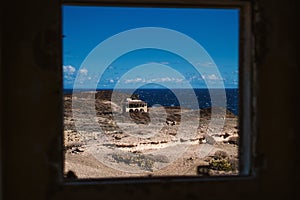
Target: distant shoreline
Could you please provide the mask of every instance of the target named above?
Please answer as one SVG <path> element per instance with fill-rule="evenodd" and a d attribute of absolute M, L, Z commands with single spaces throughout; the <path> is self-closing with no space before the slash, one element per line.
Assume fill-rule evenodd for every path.
<path fill-rule="evenodd" d="M 192 89 L 173 89 L 171 90 L 163 88 L 155 89 L 146 88 L 144 89 L 139 89 L 135 90 L 131 89 L 120 89 L 116 90 L 110 89 L 99 89 L 95 91 L 88 89 L 82 89 L 74 91 L 73 89 L 64 89 L 64 95 L 67 96 L 77 93 L 78 94 L 82 93 L 82 94 L 86 93 L 95 92 L 96 99 L 101 99 L 110 101 L 113 92 L 118 92 L 122 94 L 119 96 L 129 97 L 132 93 L 138 94 L 141 100 L 147 101 L 149 108 L 156 104 L 166 107 L 175 107 L 179 106 L 194 109 L 207 109 L 212 107 L 211 103 L 210 94 L 211 90 L 215 91 L 217 93 L 223 89 L 214 89 L 209 90 L 206 88 L 194 88 L 194 91 L 197 97 L 199 107 L 188 107 L 192 104 L 189 103 L 188 94 L 185 100 L 184 104 L 179 103 L 178 99 L 176 97 L 171 91 L 180 91 L 182 93 L 187 92 Z M 238 94 L 239 90 L 234 88 L 225 88 L 226 96 L 226 109 L 236 116 L 238 116 Z"/>

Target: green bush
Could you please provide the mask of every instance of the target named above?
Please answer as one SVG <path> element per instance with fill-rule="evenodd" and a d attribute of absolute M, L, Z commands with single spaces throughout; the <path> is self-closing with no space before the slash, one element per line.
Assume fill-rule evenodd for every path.
<path fill-rule="evenodd" d="M 212 159 L 209 163 L 210 168 L 214 170 L 224 171 L 228 171 L 232 170 L 232 166 L 230 162 L 226 159 Z"/>
<path fill-rule="evenodd" d="M 154 165 L 154 160 L 144 155 L 140 154 L 114 154 L 113 153 L 112 158 L 118 162 L 122 162 L 128 165 L 136 165 L 140 167 L 145 170 L 149 171 L 153 171 L 152 169 Z"/>

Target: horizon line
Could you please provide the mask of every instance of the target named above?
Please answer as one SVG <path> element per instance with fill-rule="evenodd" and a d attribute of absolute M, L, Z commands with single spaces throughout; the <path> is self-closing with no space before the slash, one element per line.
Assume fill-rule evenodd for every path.
<path fill-rule="evenodd" d="M 239 89 L 239 87 L 232 87 L 216 88 L 212 88 L 196 87 L 194 88 L 117 88 L 116 90 L 129 90 L 146 89 L 171 89 L 169 90 L 176 89 Z M 93 88 L 63 88 L 64 90 L 68 89 L 69 90 L 89 90 L 91 91 L 96 90 Z M 116 89 L 114 88 L 96 88 L 97 91 L 98 90 L 114 90 Z"/>

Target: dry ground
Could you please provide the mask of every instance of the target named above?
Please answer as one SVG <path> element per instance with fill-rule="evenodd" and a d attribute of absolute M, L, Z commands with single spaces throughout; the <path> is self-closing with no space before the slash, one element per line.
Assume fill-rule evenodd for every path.
<path fill-rule="evenodd" d="M 107 92 L 100 92 L 96 94 L 96 99 L 88 99 L 84 94 L 73 100 L 82 102 L 79 108 L 72 110 L 72 97 L 69 95 L 65 95 L 65 107 L 64 120 L 65 128 L 64 132 L 65 136 L 65 174 L 72 170 L 78 178 L 101 178 L 147 176 L 171 176 L 178 175 L 182 176 L 197 175 L 238 175 L 238 118 L 228 111 L 225 117 L 225 123 L 221 130 L 213 132 L 214 127 L 209 124 L 211 121 L 211 113 L 210 109 L 199 110 L 193 111 L 176 107 L 154 108 L 150 108 L 148 113 L 122 113 L 119 106 L 115 103 L 109 101 L 111 93 Z M 89 101 L 94 105 L 95 112 L 95 116 L 88 118 L 83 114 L 88 109 Z M 193 134 L 189 133 L 191 127 L 196 124 L 197 126 Z M 198 166 L 204 166 L 207 171 L 199 171 Z M 198 120 L 194 115 L 199 115 L 199 111 L 201 115 Z M 121 94 L 120 99 L 124 98 L 126 94 Z M 221 118 L 225 116 L 216 116 Z M 82 113 L 79 115 L 75 112 Z"/>

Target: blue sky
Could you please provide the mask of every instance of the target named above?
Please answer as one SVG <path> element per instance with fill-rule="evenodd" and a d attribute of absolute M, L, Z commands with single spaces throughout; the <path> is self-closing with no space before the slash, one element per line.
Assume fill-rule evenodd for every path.
<path fill-rule="evenodd" d="M 239 11 L 236 9 L 212 9 L 140 8 L 96 7 L 68 6 L 63 6 L 63 56 L 64 88 L 73 88 L 74 81 L 80 82 L 82 88 L 91 88 L 91 82 L 97 82 L 97 88 L 102 88 L 107 89 L 114 88 L 118 83 L 120 87 L 129 88 L 134 88 L 141 84 L 148 85 L 169 83 L 170 87 L 179 88 L 185 87 L 187 83 L 196 88 L 206 88 L 208 82 L 212 87 L 216 81 L 222 82 L 226 88 L 238 88 L 238 35 Z M 172 52 L 159 49 L 143 48 L 121 55 L 107 66 L 100 66 L 105 69 L 101 77 L 96 72 L 98 67 L 96 59 L 93 66 L 84 66 L 84 61 L 97 45 L 115 35 L 125 31 L 143 27 L 159 27 L 174 30 L 186 35 L 199 43 L 212 59 L 204 60 L 197 66 L 198 63 L 191 63 L 186 59 Z M 151 76 L 151 63 L 156 64 L 165 65 L 166 69 L 162 66 L 160 71 Z M 213 70 L 209 71 L 212 66 L 216 67 L 220 74 L 214 74 Z M 198 68 L 202 68 L 210 72 L 200 74 Z M 100 64 L 102 58 L 107 55 L 102 54 L 97 56 Z M 136 67 L 144 64 L 148 65 L 138 70 L 134 70 Z M 125 45 L 127 41 L 123 43 L 117 45 Z M 127 76 L 131 70 L 133 74 Z M 179 73 L 170 73 L 172 70 Z"/>

